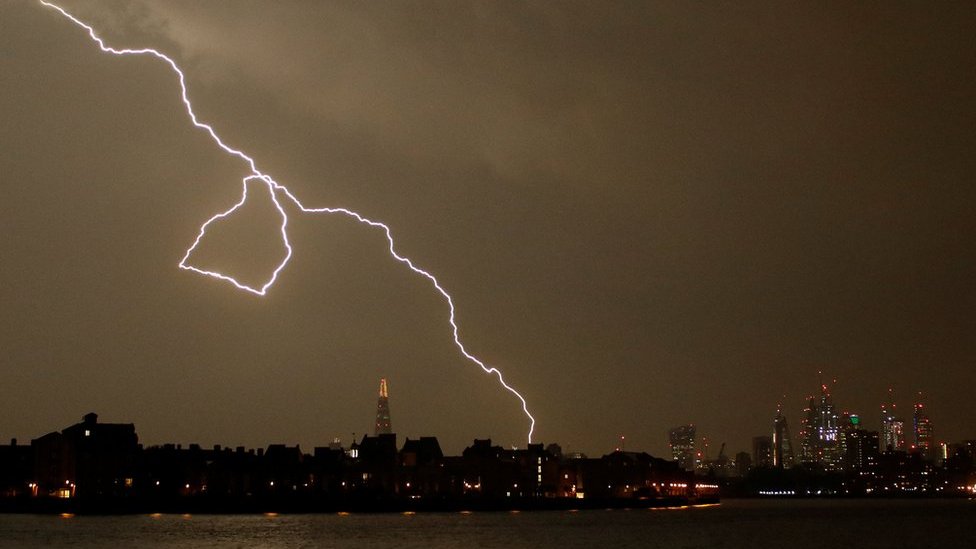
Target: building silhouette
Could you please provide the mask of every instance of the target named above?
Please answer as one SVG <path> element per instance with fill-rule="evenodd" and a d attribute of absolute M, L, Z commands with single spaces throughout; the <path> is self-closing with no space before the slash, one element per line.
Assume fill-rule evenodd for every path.
<path fill-rule="evenodd" d="M 743 451 L 736 454 L 733 462 L 735 469 L 736 476 L 743 477 L 747 475 L 749 470 L 753 467 L 753 462 L 749 453 Z"/>
<path fill-rule="evenodd" d="M 774 424 L 772 441 L 773 449 L 773 466 L 782 469 L 787 469 L 792 468 L 795 463 L 795 458 L 793 449 L 792 440 L 786 417 L 782 413 L 782 407 L 778 406 L 776 415 L 774 419 Z"/>
<path fill-rule="evenodd" d="M 350 448 L 317 447 L 309 455 L 296 446 L 277 444 L 255 449 L 169 444 L 144 448 L 138 441 L 134 425 L 99 423 L 96 414 L 87 414 L 82 422 L 32 440 L 31 446 L 20 446 L 14 441 L 0 448 L 0 512 L 81 513 L 313 512 L 434 510 L 566 509 L 684 505 L 717 497 L 717 484 L 696 481 L 692 472 L 682 471 L 676 463 L 640 452 L 617 451 L 597 459 L 561 455 L 557 445 L 529 444 L 524 450 L 493 445 L 490 439 L 478 439 L 459 456 L 445 456 L 436 437 L 408 438 L 399 449 L 395 433 L 365 435 Z"/>
<path fill-rule="evenodd" d="M 849 470 L 854 472 L 871 471 L 876 466 L 879 455 L 879 436 L 878 432 L 856 428 L 849 430 L 846 434 L 846 461 Z"/>
<path fill-rule="evenodd" d="M 280 444 L 254 449 L 169 444 L 145 448 L 139 444 L 134 425 L 99 423 L 97 415 L 87 413 L 82 422 L 34 439 L 28 447 L 13 442 L 0 448 L 0 512 L 61 513 L 192 513 L 436 511 L 528 509 L 562 510 L 676 506 L 713 501 L 720 488 L 735 493 L 768 496 L 972 497 L 976 492 L 976 440 L 953 444 L 946 458 L 936 461 L 919 452 L 879 451 L 879 433 L 859 428 L 854 414 L 846 414 L 851 427 L 843 429 L 846 443 L 843 470 L 793 466 L 793 453 L 786 419 L 778 409 L 772 437 L 755 437 L 755 451 L 760 457 L 772 454 L 775 467 L 752 466 L 745 451 L 728 460 L 722 449 L 703 474 L 682 470 L 677 460 L 658 459 L 643 452 L 616 451 L 598 458 L 560 452 L 557 445 L 530 444 L 523 449 L 501 447 L 488 439 L 477 439 L 459 455 L 445 457 L 435 437 L 408 438 L 400 447 L 393 433 L 364 437 L 347 450 L 336 444 L 305 453 L 299 447 Z M 673 429 L 676 446 L 693 443 L 692 425 Z"/>
<path fill-rule="evenodd" d="M 672 459 L 677 462 L 680 468 L 686 471 L 694 471 L 696 467 L 695 442 L 696 427 L 692 424 L 675 427 L 669 430 L 669 441 L 672 454 Z"/>
<path fill-rule="evenodd" d="M 752 455 L 752 462 L 754 466 L 764 468 L 772 467 L 774 465 L 773 452 L 773 439 L 769 436 L 757 436 L 752 439 L 753 452 Z"/>
<path fill-rule="evenodd" d="M 32 491 L 33 483 L 29 481 L 25 483 L 23 479 L 32 479 L 34 461 L 32 448 L 28 445 L 18 445 L 17 439 L 11 439 L 9 445 L 0 446 L 0 498 L 14 498 L 26 495 Z"/>
<path fill-rule="evenodd" d="M 380 381 L 379 393 L 378 397 L 374 435 L 387 435 L 393 433 L 392 429 L 388 394 L 387 381 L 383 377 Z"/>
<path fill-rule="evenodd" d="M 135 482 L 138 457 L 140 448 L 133 424 L 113 424 L 99 423 L 97 414 L 89 413 L 84 416 L 82 422 L 71 426 L 59 432 L 55 431 L 31 441 L 34 452 L 34 480 L 32 488 L 35 493 L 64 498 L 82 496 L 93 498 L 120 497 L 132 490 Z"/>

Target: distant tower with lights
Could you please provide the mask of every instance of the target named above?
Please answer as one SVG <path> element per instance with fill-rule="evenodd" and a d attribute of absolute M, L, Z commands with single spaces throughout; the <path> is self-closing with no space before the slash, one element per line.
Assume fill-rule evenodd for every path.
<path fill-rule="evenodd" d="M 392 434 L 392 429 L 389 404 L 387 382 L 385 378 L 381 378 L 377 406 L 375 426 L 375 435 L 388 434 Z"/>
<path fill-rule="evenodd" d="M 795 459 L 790 432 L 786 417 L 782 413 L 782 407 L 778 404 L 776 415 L 774 419 L 774 426 L 772 440 L 772 456 L 773 466 L 781 469 L 785 468 L 788 469 L 793 467 L 795 463 Z"/>
<path fill-rule="evenodd" d="M 840 434 L 839 417 L 835 410 L 832 398 L 827 385 L 821 381 L 820 386 L 820 397 L 809 396 L 808 405 L 804 412 L 805 416 L 802 420 L 800 437 L 801 441 L 801 462 L 818 464 L 829 470 L 841 469 L 844 455 L 844 450 Z"/>
<path fill-rule="evenodd" d="M 904 451 L 906 447 L 904 428 L 904 420 L 896 415 L 896 407 L 893 401 L 892 393 L 892 389 L 889 389 L 889 394 L 888 401 L 881 406 L 881 425 L 882 425 L 880 446 L 882 451 Z"/>
<path fill-rule="evenodd" d="M 933 430 L 931 422 L 924 410 L 924 406 L 921 400 L 921 393 L 919 393 L 919 401 L 915 402 L 913 418 L 914 450 L 920 453 L 927 458 L 931 458 L 934 454 L 933 439 Z"/>
<path fill-rule="evenodd" d="M 679 467 L 687 471 L 694 471 L 696 466 L 695 461 L 695 445 L 696 429 L 693 424 L 689 424 L 676 427 L 669 431 L 669 439 L 673 460 L 678 463 Z"/>

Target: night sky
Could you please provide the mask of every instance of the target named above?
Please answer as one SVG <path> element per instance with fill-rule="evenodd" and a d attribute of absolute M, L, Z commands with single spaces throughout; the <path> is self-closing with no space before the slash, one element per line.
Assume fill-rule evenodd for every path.
<path fill-rule="evenodd" d="M 310 206 L 345 206 L 391 226 L 399 251 L 437 276 L 456 301 L 461 337 L 471 352 L 502 371 L 538 420 L 535 440 L 600 456 L 626 435 L 626 447 L 667 456 L 667 428 L 692 421 L 711 441 L 746 451 L 753 435 L 770 434 L 776 406 L 781 401 L 796 437 L 804 397 L 817 389 L 821 369 L 840 409 L 858 412 L 873 430 L 889 387 L 906 417 L 914 394 L 922 390 L 939 441 L 974 438 L 976 329 L 976 82 L 976 11 L 970 3 L 864 3 L 344 2 L 64 2 L 63 6 L 89 22 L 115 47 L 155 47 L 181 63 L 197 114 Z M 457 453 L 475 437 L 524 446 L 528 423 L 516 399 L 459 354 L 451 341 L 447 305 L 429 283 L 389 257 L 382 233 L 344 217 L 289 214 L 294 258 L 263 299 L 176 267 L 204 220 L 238 201 L 247 166 L 223 153 L 185 117 L 175 75 L 155 58 L 108 56 L 60 14 L 28 0 L 7 0 L 0 6 L 0 437 L 27 441 L 98 411 L 103 421 L 135 423 L 142 441 L 259 446 L 280 442 L 310 447 L 372 431 L 379 377 L 389 378 L 393 426 L 399 436 L 437 435 L 447 453 Z M 215 227 L 191 261 L 259 284 L 282 258 L 277 216 L 265 190 L 256 186 L 245 210 Z"/>

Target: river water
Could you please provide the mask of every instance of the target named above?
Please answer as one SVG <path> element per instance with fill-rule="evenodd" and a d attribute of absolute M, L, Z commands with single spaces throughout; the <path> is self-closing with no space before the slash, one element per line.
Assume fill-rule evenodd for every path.
<path fill-rule="evenodd" d="M 82 516 L 0 515 L 0 547 L 110 547 L 119 549 L 130 547 L 291 547 L 503 548 L 510 549 L 544 547 L 573 548 L 593 547 L 728 548 L 897 548 L 976 548 L 976 500 L 727 500 L 718 506 L 662 510 L 641 510 L 452 513 L 316 515 L 230 515 Z"/>

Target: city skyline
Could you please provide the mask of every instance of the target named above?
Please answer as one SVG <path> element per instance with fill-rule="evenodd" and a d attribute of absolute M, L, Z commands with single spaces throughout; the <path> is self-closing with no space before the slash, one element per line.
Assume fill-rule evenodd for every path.
<path fill-rule="evenodd" d="M 257 448 L 173 444 L 142 445 L 133 423 L 102 423 L 94 411 L 84 415 L 81 422 L 34 438 L 26 445 L 14 440 L 0 446 L 0 506 L 6 513 L 14 510 L 53 513 L 76 509 L 88 512 L 158 512 L 161 507 L 244 513 L 270 508 L 334 510 L 349 506 L 362 510 L 397 510 L 413 502 L 426 510 L 462 509 L 470 503 L 487 510 L 527 505 L 529 509 L 571 509 L 585 499 L 589 508 L 674 505 L 672 497 L 922 497 L 971 497 L 976 490 L 976 440 L 959 441 L 930 454 L 921 449 L 882 448 L 880 433 L 864 429 L 856 415 L 845 413 L 840 424 L 831 419 L 832 404 L 825 389 L 819 403 L 810 403 L 801 439 L 802 458 L 793 464 L 774 440 L 781 440 L 783 415 L 777 410 L 773 437 L 754 437 L 753 452 L 727 453 L 724 442 L 716 456 L 709 457 L 707 449 L 695 451 L 695 425 L 684 425 L 669 430 L 673 460 L 619 447 L 598 457 L 563 451 L 559 443 L 535 443 L 521 449 L 493 445 L 491 439 L 476 439 L 455 457 L 443 453 L 436 436 L 405 438 L 401 450 L 397 435 L 381 424 L 374 435 L 365 435 L 345 446 L 338 441 L 303 452 L 301 446 L 275 443 Z M 924 439 L 925 427 L 915 427 L 916 438 Z"/>
<path fill-rule="evenodd" d="M 888 398 L 879 405 L 881 418 L 876 429 L 861 419 L 864 414 L 846 409 L 838 414 L 827 384 L 820 382 L 820 397 L 810 396 L 804 399 L 808 406 L 798 413 L 802 426 L 795 439 L 788 426 L 789 420 L 782 403 L 778 404 L 770 431 L 752 437 L 751 446 L 739 448 L 727 444 L 719 432 L 717 437 L 699 431 L 694 423 L 672 427 L 666 431 L 668 452 L 653 455 L 675 462 L 682 470 L 702 472 L 712 466 L 716 455 L 709 453 L 709 441 L 722 440 L 720 455 L 748 454 L 752 466 L 792 469 L 796 466 L 820 465 L 828 471 L 845 469 L 848 450 L 843 434 L 850 429 L 875 434 L 877 450 L 920 454 L 935 463 L 949 456 L 942 454 L 948 447 L 974 439 L 972 434 L 951 441 L 933 434 L 934 428 L 919 393 L 912 402 L 911 431 L 905 431 L 907 420 L 896 413 L 896 404 L 889 389 Z M 379 379 L 372 436 L 399 434 L 392 426 L 387 378 Z M 323 446 L 340 447 L 357 444 L 360 437 L 368 436 L 368 431 L 351 431 L 349 438 L 337 433 L 303 443 L 308 448 Z M 596 454 L 624 450 L 625 435 L 621 435 L 612 448 L 597 448 Z M 405 439 L 429 437 L 429 432 L 420 429 L 406 433 Z M 299 441 L 276 440 L 276 444 L 303 446 Z M 567 454 L 586 455 L 577 448 L 566 447 Z M 209 446 L 216 441 L 203 442 L 195 441 L 187 445 Z M 537 441 L 544 445 L 554 443 L 562 448 L 557 440 Z M 172 440 L 162 443 L 158 440 L 151 443 L 173 445 Z M 736 460 L 730 460 L 729 465 L 734 466 Z M 511 448 L 521 447 L 514 443 Z M 218 442 L 214 446 L 225 445 Z"/>
<path fill-rule="evenodd" d="M 883 434 L 880 405 L 893 388 L 905 438 L 917 423 L 934 426 L 935 440 L 971 439 L 974 276 L 973 161 L 971 54 L 965 7 L 792 7 L 746 4 L 741 9 L 648 4 L 600 6 L 370 5 L 63 3 L 96 26 L 112 46 L 160 48 L 186 67 L 189 93 L 203 116 L 313 202 L 348 206 L 390 223 L 406 253 L 439 274 L 458 302 L 460 330 L 474 353 L 503 368 L 538 420 L 536 441 L 558 440 L 568 449 L 599 455 L 625 436 L 628 444 L 668 457 L 668 428 L 691 423 L 714 444 L 748 451 L 755 436 L 771 435 L 772 413 L 783 403 L 799 457 L 802 404 L 817 370 L 836 380 L 832 398 Z M 0 99 L 7 122 L 0 131 L 5 198 L 0 205 L 0 381 L 12 390 L 0 406 L 0 437 L 28 439 L 41 426 L 63 423 L 88 409 L 133 420 L 158 439 L 250 445 L 273 438 L 309 446 L 374 429 L 375 379 L 395 379 L 397 426 L 411 437 L 437 432 L 450 452 L 476 437 L 524 445 L 526 416 L 494 383 L 460 359 L 444 325 L 445 303 L 388 257 L 382 239 L 342 220 L 292 220 L 291 235 L 302 248 L 272 294 L 260 299 L 180 271 L 176 264 L 204 220 L 239 197 L 241 169 L 186 123 L 173 75 L 151 59 L 112 59 L 53 11 L 28 1 L 4 3 L 0 24 L 5 50 L 0 69 L 10 79 Z M 281 258 L 272 203 L 257 201 L 198 250 L 203 260 L 256 281 Z M 925 395 L 924 413 L 908 402 L 920 391 Z"/>

